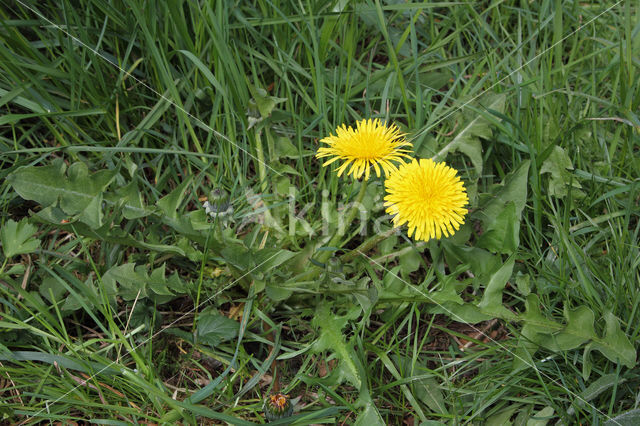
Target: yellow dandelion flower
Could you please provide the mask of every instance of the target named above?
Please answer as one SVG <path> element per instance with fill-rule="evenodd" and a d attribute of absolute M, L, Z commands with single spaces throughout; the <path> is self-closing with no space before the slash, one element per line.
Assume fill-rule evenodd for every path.
<path fill-rule="evenodd" d="M 410 151 L 403 147 L 411 147 L 411 143 L 407 142 L 403 135 L 395 125 L 386 126 L 378 119 L 367 119 L 357 122 L 355 131 L 351 126 L 347 127 L 344 124 L 336 129 L 336 134 L 320 140 L 330 146 L 318 148 L 316 158 L 333 157 L 322 164 L 326 166 L 338 160 L 346 160 L 337 170 L 338 177 L 351 165 L 347 174 L 352 174 L 355 178 L 359 178 L 364 174 L 367 181 L 370 174 L 370 166 L 373 166 L 377 176 L 379 176 L 381 168 L 387 177 L 398 168 L 393 162 L 402 161 L 403 157 L 410 157 L 406 153 Z"/>
<path fill-rule="evenodd" d="M 386 212 L 394 216 L 393 221 L 394 227 L 398 227 L 408 223 L 408 236 L 414 235 L 414 239 L 427 241 L 432 238 L 439 239 L 443 236 L 453 235 L 464 222 L 464 217 L 468 211 L 464 208 L 468 201 L 467 194 L 462 181 L 456 174 L 456 170 L 443 163 L 437 163 L 430 159 L 414 160 L 403 165 L 385 181 L 385 188 L 388 193 L 385 197 Z"/>

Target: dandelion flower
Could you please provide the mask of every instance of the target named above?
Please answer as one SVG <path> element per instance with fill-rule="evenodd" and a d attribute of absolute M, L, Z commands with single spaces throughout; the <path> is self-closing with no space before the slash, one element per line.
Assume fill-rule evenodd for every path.
<path fill-rule="evenodd" d="M 355 178 L 359 178 L 364 174 L 367 181 L 370 174 L 370 166 L 373 166 L 377 176 L 380 177 L 380 169 L 388 176 L 398 168 L 393 162 L 402 162 L 403 157 L 409 157 L 404 147 L 410 147 L 411 143 L 407 142 L 403 135 L 395 125 L 386 126 L 378 119 L 366 119 L 357 122 L 355 131 L 351 126 L 342 125 L 336 129 L 336 134 L 322 139 L 321 142 L 326 143 L 329 147 L 320 147 L 316 155 L 317 158 L 332 157 L 322 165 L 326 166 L 338 160 L 345 160 L 337 170 L 338 177 L 351 165 L 347 174 L 352 174 Z"/>
<path fill-rule="evenodd" d="M 269 396 L 265 401 L 264 406 L 265 416 L 269 422 L 291 416 L 294 408 L 291 402 L 290 403 L 289 395 L 285 395 L 280 393 L 278 393 Z"/>
<path fill-rule="evenodd" d="M 388 193 L 385 197 L 386 212 L 394 216 L 393 221 L 394 227 L 398 227 L 408 223 L 408 235 L 413 237 L 417 240 L 427 241 L 432 238 L 439 239 L 443 236 L 453 235 L 464 222 L 464 217 L 468 211 L 464 208 L 468 201 L 466 191 L 460 177 L 456 175 L 456 170 L 443 163 L 437 163 L 430 159 L 414 160 L 403 165 L 385 181 L 385 188 Z"/>

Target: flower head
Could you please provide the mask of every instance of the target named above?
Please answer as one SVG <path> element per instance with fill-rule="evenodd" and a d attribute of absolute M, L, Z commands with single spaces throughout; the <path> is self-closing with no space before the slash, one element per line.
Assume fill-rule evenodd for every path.
<path fill-rule="evenodd" d="M 464 217 L 468 211 L 463 207 L 469 202 L 463 183 L 457 175 L 455 170 L 443 163 L 437 163 L 430 159 L 415 159 L 411 162 L 403 165 L 385 181 L 386 192 L 385 203 L 387 213 L 395 215 L 393 219 L 394 227 L 408 223 L 408 236 L 413 235 L 415 239 L 427 241 L 432 238 L 440 239 L 442 235 L 447 236 L 452 235 L 464 222 Z"/>
<path fill-rule="evenodd" d="M 268 421 L 272 421 L 291 416 L 293 412 L 293 406 L 290 401 L 289 395 L 285 395 L 280 393 L 275 394 L 271 395 L 265 400 L 264 407 L 265 415 Z"/>
<path fill-rule="evenodd" d="M 406 154 L 408 150 L 403 147 L 410 147 L 411 143 L 407 142 L 403 135 L 395 125 L 386 126 L 378 119 L 365 119 L 356 123 L 356 129 L 343 125 L 336 129 L 336 134 L 323 138 L 321 142 L 326 143 L 329 147 L 320 147 L 316 155 L 317 158 L 332 157 L 322 165 L 326 166 L 338 160 L 345 160 L 337 171 L 339 177 L 351 165 L 347 174 L 351 174 L 359 179 L 364 173 L 366 181 L 370 174 L 370 166 L 373 166 L 377 176 L 380 177 L 380 168 L 387 176 L 398 168 L 393 162 L 402 161 L 403 157 L 410 157 Z"/>

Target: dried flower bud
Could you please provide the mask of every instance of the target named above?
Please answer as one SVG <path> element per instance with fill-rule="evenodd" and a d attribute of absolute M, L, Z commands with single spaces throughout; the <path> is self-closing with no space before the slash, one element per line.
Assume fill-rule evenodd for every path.
<path fill-rule="evenodd" d="M 293 412 L 293 406 L 290 401 L 289 396 L 281 393 L 277 393 L 271 395 L 265 400 L 264 407 L 265 416 L 268 421 L 271 421 L 291 416 Z"/>

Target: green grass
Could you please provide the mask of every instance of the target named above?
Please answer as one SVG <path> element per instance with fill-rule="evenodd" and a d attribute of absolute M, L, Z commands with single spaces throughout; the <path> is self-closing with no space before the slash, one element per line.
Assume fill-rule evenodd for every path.
<path fill-rule="evenodd" d="M 640 341 L 640 117 L 640 3 L 632 2 L 347 2 L 62 1 L 0 0 L 0 222 L 3 231 L 0 283 L 0 418 L 6 423 L 72 421 L 239 424 L 264 423 L 263 399 L 278 387 L 297 401 L 295 424 L 546 424 L 634 424 L 640 417 L 640 373 L 635 360 Z M 416 243 L 402 231 L 367 246 L 370 237 L 390 229 L 382 206 L 383 180 L 370 180 L 362 202 L 367 211 L 366 236 L 351 222 L 338 247 L 325 248 L 344 214 L 337 211 L 356 198 L 361 184 L 335 174 L 313 157 L 321 139 L 341 126 L 370 116 L 396 123 L 409 136 L 417 157 L 444 160 L 458 170 L 469 190 L 471 211 L 464 229 L 448 240 Z M 214 188 L 224 188 L 235 211 L 227 221 L 207 219 L 201 204 Z M 460 303 L 429 298 L 442 289 L 457 294 Z M 500 284 L 502 265 L 514 265 Z M 592 327 L 598 338 L 579 336 Z M 542 316 L 531 320 L 537 306 Z"/>

